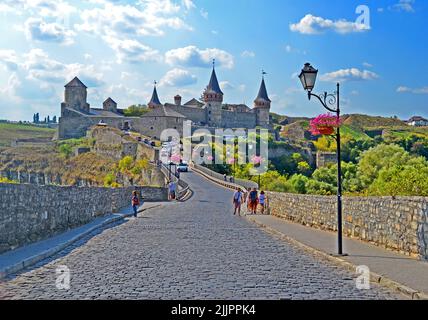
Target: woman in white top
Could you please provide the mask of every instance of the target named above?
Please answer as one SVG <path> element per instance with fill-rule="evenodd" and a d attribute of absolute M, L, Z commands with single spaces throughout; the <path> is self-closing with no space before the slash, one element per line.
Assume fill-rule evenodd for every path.
<path fill-rule="evenodd" d="M 260 195 L 259 196 L 259 203 L 261 206 L 261 214 L 265 214 L 264 213 L 266 206 L 266 196 L 264 191 L 261 191 Z"/>

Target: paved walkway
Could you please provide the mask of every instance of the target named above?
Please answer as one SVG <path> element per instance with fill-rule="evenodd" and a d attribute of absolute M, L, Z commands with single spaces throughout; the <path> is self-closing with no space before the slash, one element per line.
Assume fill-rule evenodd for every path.
<path fill-rule="evenodd" d="M 349 255 L 340 258 L 357 266 L 362 265 L 368 266 L 370 271 L 385 277 L 423 293 L 428 294 L 428 262 L 420 261 L 355 239 L 344 238 L 343 241 L 344 252 Z M 286 220 L 271 216 L 263 215 L 250 215 L 249 219 L 258 223 L 308 246 L 325 253 L 332 254 L 337 252 L 337 233 L 319 230 L 291 222 Z"/>
<path fill-rule="evenodd" d="M 0 284 L 0 297 L 8 299 L 395 299 L 403 297 L 376 285 L 369 290 L 357 290 L 355 283 L 355 274 L 308 253 L 296 246 L 269 234 L 243 217 L 232 216 L 231 191 L 214 184 L 194 173 L 182 175 L 194 191 L 193 198 L 183 203 L 172 203 L 148 211 L 136 219 L 131 218 L 124 223 L 89 236 L 56 256 Z M 56 267 L 66 265 L 71 273 L 70 290 L 56 289 Z"/>
<path fill-rule="evenodd" d="M 63 233 L 47 239 L 1 254 L 0 255 L 0 279 L 6 274 L 22 270 L 22 269 L 56 253 L 64 249 L 75 242 L 79 240 L 87 234 L 91 234 L 99 228 L 107 227 L 112 224 L 118 223 L 122 221 L 124 217 L 132 216 L 133 212 L 132 207 L 125 208 L 117 213 L 108 215 L 94 219 L 93 221 L 85 225 L 75 228 Z M 154 207 L 162 206 L 163 202 L 145 202 L 139 209 L 139 211 L 144 211 Z"/>

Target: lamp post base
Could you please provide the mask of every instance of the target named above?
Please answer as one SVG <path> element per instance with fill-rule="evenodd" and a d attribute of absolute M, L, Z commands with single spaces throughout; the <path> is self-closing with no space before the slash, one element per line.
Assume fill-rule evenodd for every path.
<path fill-rule="evenodd" d="M 350 255 L 346 253 L 344 253 L 340 254 L 336 253 L 330 253 L 329 255 L 333 257 L 345 257 Z"/>

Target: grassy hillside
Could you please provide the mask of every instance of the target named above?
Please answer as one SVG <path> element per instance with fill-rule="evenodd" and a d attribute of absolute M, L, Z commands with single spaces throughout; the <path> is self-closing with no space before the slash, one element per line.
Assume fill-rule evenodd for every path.
<path fill-rule="evenodd" d="M 409 126 L 399 119 L 379 117 L 375 117 L 366 115 L 354 114 L 356 115 L 344 115 L 341 130 L 342 135 L 345 140 L 368 140 L 373 138 L 374 136 L 383 134 L 386 137 L 406 138 L 412 136 L 428 137 L 428 128 L 417 128 Z M 309 127 L 309 121 L 304 121 L 302 120 L 283 126 L 282 135 L 285 138 L 289 138 L 297 140 L 317 138 L 311 136 L 308 131 Z"/>
<path fill-rule="evenodd" d="M 353 114 L 351 115 L 345 115 L 342 117 L 343 121 L 343 124 L 347 125 L 354 128 L 363 129 L 383 128 L 388 127 L 394 127 L 407 126 L 406 123 L 398 119 L 392 118 L 388 118 L 377 116 L 372 116 L 357 114 Z"/>
<path fill-rule="evenodd" d="M 55 133 L 55 129 L 46 128 L 32 125 L 22 124 L 0 123 L 0 147 L 9 147 L 11 144 L 11 142 L 17 139 L 42 138 L 43 139 L 52 139 Z"/>

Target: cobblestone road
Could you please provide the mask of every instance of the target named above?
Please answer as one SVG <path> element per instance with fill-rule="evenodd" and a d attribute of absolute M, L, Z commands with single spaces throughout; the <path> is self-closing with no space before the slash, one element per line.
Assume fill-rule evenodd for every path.
<path fill-rule="evenodd" d="M 245 218 L 234 217 L 231 212 L 231 191 L 212 184 L 194 173 L 190 173 L 185 176 L 196 194 L 186 203 L 172 203 L 145 213 L 142 217 L 130 220 L 94 234 L 53 258 L 0 284 L 0 298 L 13 299 L 299 299 L 394 299 L 402 297 L 376 286 L 369 290 L 358 290 L 355 286 L 355 275 L 316 258 L 250 224 Z M 60 290 L 56 288 L 56 267 L 66 265 L 71 271 L 70 290 Z"/>

